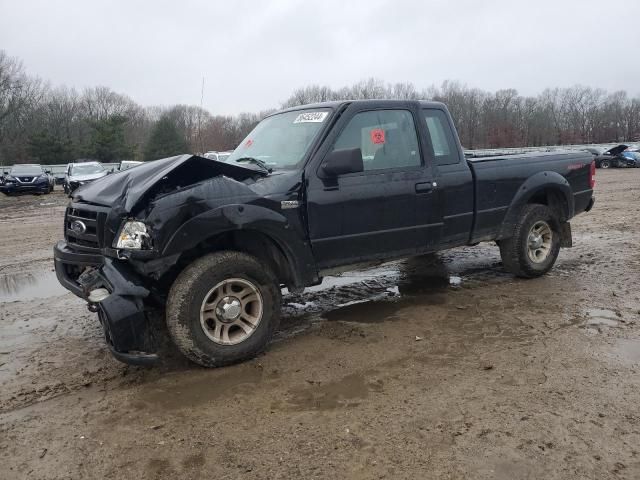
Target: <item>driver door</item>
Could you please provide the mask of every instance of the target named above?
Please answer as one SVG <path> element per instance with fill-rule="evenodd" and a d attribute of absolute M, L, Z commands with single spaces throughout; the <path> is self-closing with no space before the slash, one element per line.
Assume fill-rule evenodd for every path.
<path fill-rule="evenodd" d="M 426 250 L 429 244 L 437 241 L 442 222 L 434 214 L 432 188 L 432 171 L 424 164 L 413 111 L 408 108 L 372 109 L 360 108 L 347 110 L 340 132 L 326 154 L 335 150 L 359 148 L 362 152 L 364 171 L 324 179 L 320 169 L 310 176 L 307 191 L 307 212 L 311 244 L 319 269 L 380 258 L 397 257 Z"/>

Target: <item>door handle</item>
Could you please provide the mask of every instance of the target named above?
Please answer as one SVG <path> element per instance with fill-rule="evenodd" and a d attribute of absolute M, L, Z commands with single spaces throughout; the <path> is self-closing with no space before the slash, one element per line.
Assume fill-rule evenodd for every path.
<path fill-rule="evenodd" d="M 428 193 L 435 189 L 438 183 L 434 182 L 421 182 L 423 183 L 418 183 L 415 185 L 415 189 L 416 193 Z"/>

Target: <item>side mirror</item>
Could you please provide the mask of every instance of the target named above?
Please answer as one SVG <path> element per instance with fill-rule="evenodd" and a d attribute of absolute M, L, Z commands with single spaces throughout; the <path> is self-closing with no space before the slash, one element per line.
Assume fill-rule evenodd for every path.
<path fill-rule="evenodd" d="M 329 177 L 333 177 L 350 173 L 362 172 L 364 168 L 361 150 L 360 148 L 355 148 L 351 149 L 343 149 L 335 150 L 327 156 L 321 166 L 321 169 L 324 174 Z"/>

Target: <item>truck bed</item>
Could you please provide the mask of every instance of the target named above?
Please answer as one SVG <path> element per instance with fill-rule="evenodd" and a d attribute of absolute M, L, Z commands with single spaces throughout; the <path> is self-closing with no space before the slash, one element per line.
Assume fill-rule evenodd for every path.
<path fill-rule="evenodd" d="M 589 183 L 589 173 L 592 157 L 588 152 L 566 151 L 568 152 L 546 152 L 467 159 L 475 180 L 475 223 L 471 241 L 476 242 L 495 238 L 495 227 L 502 224 L 516 196 L 522 195 L 539 184 L 548 183 L 554 176 L 559 188 L 563 188 L 572 197 L 567 199 L 573 208 L 568 214 L 568 218 L 586 209 L 591 199 L 592 193 Z"/>

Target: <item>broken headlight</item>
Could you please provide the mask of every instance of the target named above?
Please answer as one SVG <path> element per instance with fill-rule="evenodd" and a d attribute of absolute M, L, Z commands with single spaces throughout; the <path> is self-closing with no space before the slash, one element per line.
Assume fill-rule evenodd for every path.
<path fill-rule="evenodd" d="M 121 228 L 116 240 L 115 248 L 120 249 L 147 249 L 151 248 L 151 239 L 147 231 L 147 227 L 143 222 L 137 221 L 126 221 Z"/>

